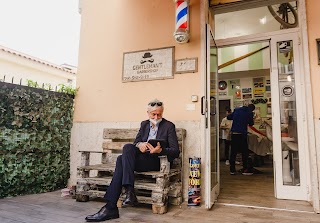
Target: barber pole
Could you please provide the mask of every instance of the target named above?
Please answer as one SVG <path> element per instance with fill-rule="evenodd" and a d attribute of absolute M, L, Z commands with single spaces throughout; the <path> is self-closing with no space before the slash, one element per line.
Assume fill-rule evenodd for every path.
<path fill-rule="evenodd" d="M 189 41 L 189 0 L 174 0 L 176 4 L 176 23 L 174 35 L 175 39 L 178 43 L 185 43 Z"/>

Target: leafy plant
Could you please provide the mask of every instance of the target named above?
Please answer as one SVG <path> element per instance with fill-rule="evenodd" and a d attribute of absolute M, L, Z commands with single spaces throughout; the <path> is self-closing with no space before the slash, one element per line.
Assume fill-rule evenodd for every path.
<path fill-rule="evenodd" d="M 57 92 L 64 93 L 72 95 L 74 95 L 74 97 L 79 89 L 80 88 L 75 88 L 71 85 L 59 84 L 57 90 Z M 27 80 L 27 85 L 28 87 L 39 88 L 51 91 L 53 89 L 51 85 L 51 84 L 46 83 L 41 86 L 35 81 L 28 79 Z"/>
<path fill-rule="evenodd" d="M 37 82 L 29 79 L 27 79 L 27 85 L 28 87 L 39 88 L 39 86 Z"/>
<path fill-rule="evenodd" d="M 79 88 L 76 89 L 70 85 L 68 86 L 63 84 L 59 84 L 58 87 L 58 92 L 65 93 L 73 95 L 77 95 L 76 94 L 79 89 Z"/>
<path fill-rule="evenodd" d="M 70 133 L 72 125 L 73 105 L 73 96 L 68 94 L 48 91 L 43 89 L 26 87 L 4 83 L 0 83 L 0 197 L 14 196 L 23 194 L 38 193 L 50 191 L 66 186 L 69 175 L 69 161 Z M 37 86 L 36 82 L 30 82 L 30 85 Z"/>

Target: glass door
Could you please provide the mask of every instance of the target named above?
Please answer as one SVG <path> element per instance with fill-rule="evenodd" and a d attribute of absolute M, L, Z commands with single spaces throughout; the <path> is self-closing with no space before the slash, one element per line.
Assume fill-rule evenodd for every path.
<path fill-rule="evenodd" d="M 299 47 L 298 43 L 299 39 L 297 33 L 291 33 L 271 38 L 271 52 L 272 70 L 271 68 L 272 102 L 273 112 L 272 116 L 273 144 L 275 180 L 275 189 L 276 197 L 282 199 L 307 200 L 307 173 L 304 143 L 304 113 L 301 102 L 302 101 L 300 85 L 301 74 Z"/>
<path fill-rule="evenodd" d="M 212 32 L 209 25 L 207 25 L 207 37 L 206 42 L 207 50 L 206 91 L 206 102 L 207 106 L 206 113 L 206 156 L 205 160 L 206 168 L 206 198 L 205 202 L 207 210 L 211 208 L 218 196 L 219 192 L 219 167 L 218 163 L 219 159 L 218 148 L 218 115 L 217 111 L 218 111 L 217 85 L 217 64 L 218 52 L 217 47 L 214 40 Z"/>

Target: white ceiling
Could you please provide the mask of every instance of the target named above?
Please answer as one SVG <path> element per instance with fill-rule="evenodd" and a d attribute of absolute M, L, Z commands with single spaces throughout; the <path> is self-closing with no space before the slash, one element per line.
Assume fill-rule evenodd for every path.
<path fill-rule="evenodd" d="M 245 10 L 215 15 L 215 39 L 221 39 L 240 36 L 273 31 L 280 30 L 280 25 L 273 17 L 270 13 L 267 7 L 263 7 L 259 8 Z M 260 24 L 260 19 L 264 18 L 266 19 L 266 24 Z"/>

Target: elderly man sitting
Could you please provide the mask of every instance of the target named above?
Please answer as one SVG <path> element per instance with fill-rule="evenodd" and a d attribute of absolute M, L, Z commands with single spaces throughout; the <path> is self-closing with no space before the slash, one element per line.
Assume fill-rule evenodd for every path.
<path fill-rule="evenodd" d="M 134 171 L 156 171 L 160 170 L 160 160 L 157 156 L 167 155 L 169 161 L 171 162 L 178 157 L 180 152 L 174 123 L 162 118 L 164 107 L 163 102 L 156 99 L 148 102 L 147 110 L 148 120 L 142 121 L 139 131 L 133 144 L 126 144 L 123 148 L 123 153 L 117 159 L 115 170 L 111 183 L 104 197 L 107 203 L 96 213 L 92 215 L 88 215 L 85 219 L 89 222 L 97 222 L 119 218 L 119 211 L 116 205 L 122 190 L 123 186 L 126 191 L 126 197 L 123 203 L 123 207 L 136 205 L 138 201 L 134 192 Z M 148 139 L 161 139 L 165 140 L 167 145 L 166 148 L 162 148 L 159 142 L 155 147 L 148 143 Z"/>

